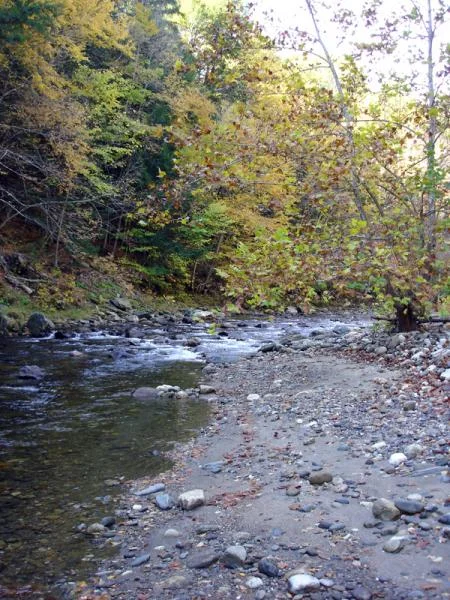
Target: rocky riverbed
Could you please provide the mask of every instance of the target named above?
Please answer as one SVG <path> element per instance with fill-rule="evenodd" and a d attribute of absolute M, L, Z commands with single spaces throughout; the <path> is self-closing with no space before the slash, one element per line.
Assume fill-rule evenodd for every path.
<path fill-rule="evenodd" d="M 210 424 L 193 442 L 179 446 L 173 456 L 176 467 L 154 479 L 131 482 L 113 518 L 90 526 L 86 533 L 100 546 L 113 538 L 120 546 L 120 556 L 104 564 L 92 582 L 67 586 L 67 596 L 83 599 L 93 598 L 193 600 L 199 598 L 261 599 L 303 598 L 326 599 L 392 599 L 445 598 L 450 596 L 449 410 L 449 335 L 443 328 L 404 335 L 373 334 L 345 327 L 329 332 L 319 331 L 309 337 L 287 335 L 280 343 L 266 345 L 258 354 L 229 365 L 206 365 L 202 393 L 210 401 L 213 416 Z"/>

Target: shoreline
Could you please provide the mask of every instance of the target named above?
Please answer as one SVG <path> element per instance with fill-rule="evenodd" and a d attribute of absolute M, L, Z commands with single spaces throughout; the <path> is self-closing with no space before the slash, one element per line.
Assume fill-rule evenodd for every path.
<path fill-rule="evenodd" d="M 362 352 L 362 340 L 354 341 L 352 349 L 338 352 L 323 347 L 311 347 L 300 350 L 288 346 L 284 351 L 259 354 L 230 365 L 205 367 L 205 382 L 217 391 L 208 398 L 212 405 L 211 423 L 193 439 L 173 452 L 174 468 L 155 479 L 132 482 L 120 505 L 113 530 L 121 542 L 121 555 L 103 566 L 87 587 L 67 594 L 73 598 L 148 598 L 193 599 L 198 597 L 251 599 L 300 597 L 323 598 L 449 598 L 450 533 L 444 522 L 448 511 L 448 452 L 445 379 L 427 364 L 416 366 L 395 347 L 395 352 Z M 204 490 L 205 503 L 191 510 L 182 510 L 176 505 L 179 494 L 191 490 Z M 396 516 L 387 520 L 374 516 L 374 502 L 384 497 Z M 157 494 L 134 495 L 152 483 L 165 484 L 157 500 Z M 404 454 L 397 466 L 390 463 L 395 454 Z M 386 364 L 394 353 L 398 367 Z M 407 354 L 414 349 L 407 339 Z"/>

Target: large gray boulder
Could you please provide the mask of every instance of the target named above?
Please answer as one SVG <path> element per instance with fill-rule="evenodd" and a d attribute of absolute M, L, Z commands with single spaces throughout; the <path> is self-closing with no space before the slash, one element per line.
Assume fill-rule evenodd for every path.
<path fill-rule="evenodd" d="M 126 311 L 131 310 L 132 307 L 130 302 L 128 299 L 119 297 L 117 298 L 111 299 L 110 302 L 113 306 L 122 311 Z"/>
<path fill-rule="evenodd" d="M 55 326 L 51 320 L 47 318 L 44 314 L 39 312 L 36 312 L 31 314 L 26 324 L 27 329 L 32 337 L 42 337 L 47 335 L 52 332 L 55 328 Z"/>

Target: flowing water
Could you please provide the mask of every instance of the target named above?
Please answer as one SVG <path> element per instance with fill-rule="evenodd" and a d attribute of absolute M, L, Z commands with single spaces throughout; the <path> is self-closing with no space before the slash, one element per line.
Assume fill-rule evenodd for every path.
<path fill-rule="evenodd" d="M 131 392 L 138 387 L 165 384 L 177 385 L 184 389 L 196 386 L 205 362 L 232 361 L 256 351 L 263 341 L 279 339 L 288 332 L 306 334 L 313 329 L 332 329 L 339 321 L 317 317 L 313 319 L 279 319 L 269 322 L 254 320 L 230 321 L 228 327 L 217 332 L 207 324 L 169 324 L 159 329 L 145 328 L 145 339 L 130 339 L 99 332 L 80 335 L 64 340 L 51 339 L 33 340 L 24 338 L 0 340 L 0 595 L 31 586 L 40 597 L 58 598 L 58 585 L 69 579 L 78 581 L 92 573 L 100 560 L 117 552 L 113 541 L 100 547 L 77 529 L 81 523 L 92 523 L 113 514 L 124 482 L 164 471 L 171 466 L 166 454 L 176 442 L 186 440 L 207 423 L 209 416 L 208 404 L 201 400 L 169 400 L 147 403 L 134 400 Z M 19 379 L 18 374 L 23 365 L 38 365 L 46 375 L 39 381 Z M 194 335 L 200 343 L 195 349 L 188 348 L 184 343 Z"/>

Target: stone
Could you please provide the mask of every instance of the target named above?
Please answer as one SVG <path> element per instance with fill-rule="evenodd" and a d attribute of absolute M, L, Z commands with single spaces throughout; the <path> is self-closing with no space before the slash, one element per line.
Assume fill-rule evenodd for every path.
<path fill-rule="evenodd" d="M 152 387 L 140 387 L 135 390 L 132 395 L 133 398 L 144 401 L 147 400 L 155 400 L 159 398 L 159 393 L 157 389 Z"/>
<path fill-rule="evenodd" d="M 261 399 L 261 397 L 259 394 L 253 393 L 247 395 L 247 401 L 248 401 L 252 402 L 257 401 Z"/>
<path fill-rule="evenodd" d="M 258 571 L 264 574 L 269 577 L 275 578 L 280 576 L 280 571 L 278 567 L 274 561 L 268 558 L 262 558 L 258 563 Z"/>
<path fill-rule="evenodd" d="M 137 567 L 142 565 L 148 562 L 149 561 L 151 556 L 149 552 L 139 556 L 134 559 L 131 564 L 131 567 Z"/>
<path fill-rule="evenodd" d="M 301 592 L 305 592 L 317 590 L 320 588 L 320 582 L 317 578 L 305 573 L 300 574 L 296 574 L 289 577 L 288 582 L 288 589 L 291 594 L 296 594 Z"/>
<path fill-rule="evenodd" d="M 213 386 L 203 384 L 199 386 L 199 393 L 203 395 L 212 394 L 213 394 L 217 391 L 216 390 Z"/>
<path fill-rule="evenodd" d="M 450 525 L 450 512 L 442 515 L 438 518 L 439 523 L 441 523 L 445 525 Z"/>
<path fill-rule="evenodd" d="M 383 546 L 383 550 L 386 552 L 391 553 L 396 553 L 400 552 L 403 548 L 404 546 L 404 542 L 403 538 L 394 536 L 388 540 L 387 540 Z"/>
<path fill-rule="evenodd" d="M 45 374 L 43 370 L 39 366 L 35 365 L 27 365 L 22 367 L 19 371 L 18 377 L 24 379 L 28 379 L 39 380 L 43 379 Z"/>
<path fill-rule="evenodd" d="M 195 337 L 190 337 L 192 338 L 188 338 L 185 343 L 185 346 L 193 348 L 197 347 L 201 344 L 201 340 L 200 339 Z"/>
<path fill-rule="evenodd" d="M 300 494 L 300 489 L 297 487 L 293 485 L 291 486 L 289 486 L 286 490 L 286 495 L 290 497 L 294 497 Z"/>
<path fill-rule="evenodd" d="M 445 381 L 450 381 L 450 368 L 446 368 L 440 375 L 440 378 Z"/>
<path fill-rule="evenodd" d="M 387 347 L 384 346 L 380 346 L 375 348 L 374 353 L 378 355 L 382 355 L 386 354 L 388 350 Z"/>
<path fill-rule="evenodd" d="M 11 321 L 7 316 L 0 313 L 0 336 L 7 336 L 9 331 Z"/>
<path fill-rule="evenodd" d="M 413 400 L 409 400 L 405 402 L 404 402 L 402 406 L 404 412 L 412 411 L 415 411 L 417 408 L 417 403 Z"/>
<path fill-rule="evenodd" d="M 43 313 L 36 312 L 31 314 L 26 324 L 27 329 L 32 337 L 42 337 L 47 335 L 52 332 L 55 328 L 55 326 L 51 320 L 46 317 Z"/>
<path fill-rule="evenodd" d="M 222 470 L 224 463 L 223 461 L 214 461 L 216 462 L 207 463 L 202 466 L 203 469 L 208 471 L 214 474 L 220 473 Z"/>
<path fill-rule="evenodd" d="M 236 567 L 242 566 L 245 562 L 247 557 L 247 551 L 243 546 L 239 545 L 235 545 L 233 546 L 229 546 L 225 551 L 222 557 L 222 561 L 226 566 L 231 568 Z"/>
<path fill-rule="evenodd" d="M 405 454 L 401 453 L 395 453 L 390 456 L 389 461 L 390 465 L 394 466 L 395 467 L 399 466 L 405 462 L 406 460 L 407 462 L 407 457 Z"/>
<path fill-rule="evenodd" d="M 187 564 L 188 568 L 197 569 L 206 568 L 217 562 L 220 558 L 220 554 L 216 552 L 212 551 L 205 551 L 196 554 L 188 559 Z"/>
<path fill-rule="evenodd" d="M 164 533 L 164 537 L 178 537 L 180 536 L 180 532 L 176 529 L 172 528 L 168 528 Z"/>
<path fill-rule="evenodd" d="M 182 509 L 187 510 L 192 510 L 205 504 L 205 498 L 204 491 L 200 489 L 195 489 L 183 493 L 179 495 L 178 499 L 178 503 Z"/>
<path fill-rule="evenodd" d="M 332 481 L 334 476 L 330 473 L 326 471 L 318 471 L 310 474 L 308 479 L 311 484 L 316 485 L 323 485 L 324 483 L 328 483 Z"/>
<path fill-rule="evenodd" d="M 114 516 L 106 516 L 108 517 L 105 517 L 101 520 L 101 524 L 105 527 L 109 528 L 116 524 L 116 520 Z"/>
<path fill-rule="evenodd" d="M 400 510 L 396 507 L 394 503 L 384 498 L 381 498 L 376 500 L 373 504 L 372 508 L 372 512 L 375 518 L 380 519 L 384 521 L 389 521 L 397 519 L 400 515 Z"/>
<path fill-rule="evenodd" d="M 411 515 L 419 513 L 424 510 L 424 506 L 423 502 L 407 499 L 400 498 L 395 500 L 395 506 L 399 509 L 401 513 Z"/>
<path fill-rule="evenodd" d="M 170 494 L 161 492 L 155 495 L 154 501 L 156 506 L 161 510 L 169 510 L 175 506 L 175 501 Z"/>
<path fill-rule="evenodd" d="M 182 575 L 174 575 L 160 582 L 159 586 L 165 589 L 170 589 L 175 590 L 184 588 L 189 582 L 188 578 Z"/>
<path fill-rule="evenodd" d="M 250 589 L 256 589 L 264 585 L 264 583 L 262 579 L 258 577 L 254 576 L 247 578 L 245 585 Z"/>
<path fill-rule="evenodd" d="M 157 493 L 165 490 L 165 484 L 163 483 L 157 483 L 152 485 L 151 485 L 141 490 L 134 492 L 134 495 L 139 496 L 143 496 Z"/>
<path fill-rule="evenodd" d="M 372 596 L 372 594 L 368 589 L 361 586 L 357 586 L 351 591 L 352 597 L 356 600 L 371 600 Z"/>
<path fill-rule="evenodd" d="M 417 443 L 412 443 L 405 447 L 404 454 L 409 458 L 414 458 L 423 453 L 423 446 Z"/>
<path fill-rule="evenodd" d="M 116 308 L 122 311 L 126 311 L 131 310 L 132 306 L 129 300 L 125 298 L 118 297 L 110 300 L 110 304 L 114 306 Z"/>
<path fill-rule="evenodd" d="M 92 523 L 87 529 L 87 533 L 91 535 L 99 535 L 105 532 L 106 528 L 103 524 L 99 523 Z"/>

